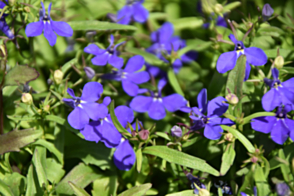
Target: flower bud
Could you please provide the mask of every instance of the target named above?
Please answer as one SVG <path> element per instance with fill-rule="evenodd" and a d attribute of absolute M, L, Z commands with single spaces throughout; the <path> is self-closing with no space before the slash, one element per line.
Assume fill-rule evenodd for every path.
<path fill-rule="evenodd" d="M 30 93 L 23 93 L 21 98 L 22 102 L 26 104 L 31 105 L 33 101 L 33 99 Z"/>
<path fill-rule="evenodd" d="M 30 8 L 27 6 L 25 6 L 24 9 L 27 13 L 30 13 Z"/>
<path fill-rule="evenodd" d="M 270 17 L 274 12 L 274 11 L 269 4 L 265 4 L 262 10 L 262 16 L 264 21 L 268 20 Z"/>
<path fill-rule="evenodd" d="M 234 140 L 234 136 L 230 133 L 226 133 L 228 134 L 225 134 L 224 139 L 229 142 L 232 142 Z"/>
<path fill-rule="evenodd" d="M 145 140 L 144 141 L 148 139 L 149 135 L 149 131 L 147 130 L 142 130 L 138 132 L 138 134 L 141 140 Z"/>
<path fill-rule="evenodd" d="M 60 84 L 62 82 L 63 76 L 63 72 L 60 70 L 55 70 L 54 73 L 53 77 L 56 84 Z"/>
<path fill-rule="evenodd" d="M 91 80 L 95 75 L 95 71 L 90 67 L 84 67 L 84 70 L 88 79 Z"/>
<path fill-rule="evenodd" d="M 253 156 L 250 160 L 252 161 L 250 162 L 257 163 L 258 159 L 258 157 Z"/>
<path fill-rule="evenodd" d="M 176 125 L 172 127 L 171 130 L 171 135 L 174 137 L 180 138 L 182 135 L 182 129 L 178 126 Z"/>
<path fill-rule="evenodd" d="M 215 0 L 211 0 L 209 1 L 205 0 L 201 0 L 202 11 L 207 14 L 209 14 L 213 13 L 213 9 L 215 2 L 216 4 Z"/>
<path fill-rule="evenodd" d="M 48 113 L 50 112 L 50 105 L 45 105 L 43 108 L 44 111 Z"/>
<path fill-rule="evenodd" d="M 217 3 L 214 7 L 215 13 L 218 14 L 222 13 L 223 9 L 223 6 L 221 4 Z"/>
<path fill-rule="evenodd" d="M 277 56 L 274 61 L 274 64 L 277 69 L 279 69 L 283 68 L 284 62 L 284 58 L 281 56 Z"/>
<path fill-rule="evenodd" d="M 230 93 L 228 94 L 227 94 L 225 98 L 226 98 L 226 100 L 230 103 L 228 104 L 235 105 L 239 102 L 239 101 L 238 97 L 234 94 Z"/>

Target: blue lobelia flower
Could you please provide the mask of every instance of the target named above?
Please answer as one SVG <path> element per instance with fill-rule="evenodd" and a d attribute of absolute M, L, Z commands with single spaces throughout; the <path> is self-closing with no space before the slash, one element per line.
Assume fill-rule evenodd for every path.
<path fill-rule="evenodd" d="M 190 117 L 193 121 L 193 126 L 190 128 L 193 130 L 198 130 L 204 128 L 204 136 L 209 139 L 214 140 L 219 139 L 223 130 L 220 125 L 231 125 L 235 124 L 231 120 L 224 118 L 219 117 L 221 116 L 227 111 L 229 104 L 225 103 L 227 101 L 225 98 L 221 97 L 217 97 L 208 102 L 207 101 L 207 91 L 206 89 L 202 89 L 198 95 L 197 99 L 198 105 L 198 107 L 191 107 L 193 108 L 183 107 L 182 106 L 181 111 L 188 113 L 191 113 Z M 207 115 L 203 115 L 205 114 L 207 110 Z"/>
<path fill-rule="evenodd" d="M 95 65 L 100 66 L 104 66 L 108 63 L 107 62 L 111 65 L 117 68 L 121 68 L 123 66 L 123 62 L 124 62 L 123 58 L 118 57 L 119 53 L 116 49 L 117 49 L 118 46 L 124 43 L 125 42 L 122 42 L 116 45 L 114 45 L 114 37 L 112 34 L 110 37 L 110 44 L 107 49 L 101 49 L 95 44 L 91 44 L 84 49 L 84 52 L 89 53 L 95 55 L 95 57 L 91 60 L 94 66 Z"/>
<path fill-rule="evenodd" d="M 258 131 L 266 134 L 271 133 L 271 137 L 273 141 L 281 145 L 286 141 L 289 135 L 290 135 L 291 139 L 294 139 L 294 120 L 290 119 L 287 118 L 287 113 L 291 111 L 292 109 L 290 105 L 287 105 L 283 107 L 282 106 L 278 107 L 276 112 L 276 116 L 270 116 L 260 117 L 252 119 L 251 126 L 255 131 Z"/>
<path fill-rule="evenodd" d="M 267 63 L 267 57 L 263 50 L 259 48 L 255 47 L 253 47 L 245 48 L 245 47 L 242 41 L 238 41 L 233 34 L 230 34 L 229 37 L 231 40 L 235 45 L 235 50 L 230 52 L 226 52 L 220 55 L 217 62 L 216 67 L 218 72 L 220 73 L 224 73 L 228 71 L 233 69 L 235 67 L 238 57 L 242 55 L 242 54 L 246 55 L 246 66 L 245 79 L 246 81 L 249 77 L 250 72 L 251 68 L 250 64 L 254 65 L 255 66 L 259 66 L 263 65 Z"/>
<path fill-rule="evenodd" d="M 196 188 L 196 184 L 198 187 L 202 189 L 206 189 L 206 186 L 202 183 L 200 182 L 199 178 L 198 178 L 194 176 L 190 173 L 187 173 L 186 176 L 191 183 L 191 188 L 194 189 L 194 194 L 197 194 L 198 196 L 199 192 L 199 191 L 197 187 Z"/>
<path fill-rule="evenodd" d="M 270 5 L 271 4 L 266 3 L 263 7 L 262 12 L 262 17 L 264 21 L 268 20 L 274 12 L 274 11 Z"/>
<path fill-rule="evenodd" d="M 128 95 L 132 96 L 136 96 L 140 91 L 138 84 L 140 84 L 149 81 L 150 77 L 148 72 L 146 71 L 142 71 L 138 72 L 143 66 L 145 62 L 143 57 L 138 55 L 129 59 L 129 60 L 124 69 L 119 69 L 118 71 L 114 71 L 113 73 L 104 75 L 103 78 L 107 79 L 111 79 L 115 80 L 120 81 L 122 82 L 122 86 L 124 90 Z"/>
<path fill-rule="evenodd" d="M 276 191 L 278 196 L 289 196 L 291 192 L 290 193 L 290 189 L 288 185 L 284 182 L 282 183 L 280 183 L 276 184 Z"/>
<path fill-rule="evenodd" d="M 5 17 L 9 15 L 7 14 L 3 14 L 1 18 L 0 19 L 0 31 L 2 31 L 9 39 L 13 39 L 14 38 L 14 34 L 13 33 L 10 29 L 7 23 L 6 22 Z M 0 1 L 0 9 L 2 9 L 7 5 L 4 2 Z"/>
<path fill-rule="evenodd" d="M 128 140 L 122 137 L 121 133 L 117 130 L 113 123 L 109 113 L 107 116 L 96 121 L 92 121 L 81 130 L 81 132 L 84 136 L 86 140 L 90 141 L 94 141 L 96 142 L 101 141 L 109 148 L 116 148 L 114 155 L 114 162 L 117 167 L 121 170 L 128 170 L 132 167 L 135 162 L 136 158 L 135 153 L 133 149 Z M 131 123 L 134 119 L 134 115 L 132 110 L 126 106 L 117 106 L 114 111 L 117 118 L 123 127 L 127 127 L 127 122 Z M 109 105 L 110 101 L 111 101 L 109 97 L 105 97 L 102 104 L 106 106 Z"/>
<path fill-rule="evenodd" d="M 293 105 L 294 103 L 294 78 L 292 78 L 286 81 L 282 82 L 278 79 L 279 75 L 279 70 L 275 68 L 271 70 L 273 75 L 273 80 L 272 80 L 265 78 L 264 81 L 271 89 L 262 97 L 262 105 L 265 111 L 271 111 L 275 108 L 281 105 L 285 105 L 288 104 Z"/>
<path fill-rule="evenodd" d="M 148 10 L 141 4 L 145 1 L 143 0 L 126 0 L 126 5 L 120 10 L 119 11 L 117 15 L 117 19 L 119 24 L 125 24 L 125 25 L 130 23 L 132 19 L 137 22 L 142 23 L 144 23 L 148 18 L 149 14 Z"/>
<path fill-rule="evenodd" d="M 84 86 L 83 90 L 82 95 L 81 97 L 76 97 L 73 90 L 69 88 L 67 90 L 68 94 L 74 99 L 70 99 L 64 98 L 63 101 L 68 105 L 75 109 L 70 113 L 68 117 L 68 121 L 71 126 L 76 129 L 81 129 L 85 127 L 89 122 L 90 119 L 95 120 L 97 120 L 106 116 L 108 111 L 106 106 L 103 104 L 96 103 L 103 91 L 103 88 L 101 84 L 97 82 L 89 82 Z"/>
<path fill-rule="evenodd" d="M 147 112 L 152 119 L 157 120 L 163 119 L 166 115 L 165 109 L 166 109 L 170 112 L 174 112 L 179 109 L 187 103 L 187 102 L 184 97 L 178 94 L 174 94 L 164 97 L 162 97 L 161 92 L 162 88 L 166 85 L 166 79 L 161 79 L 158 83 L 158 92 L 154 93 L 155 92 L 150 91 L 151 97 L 146 96 L 142 96 L 140 95 L 133 98 L 130 104 L 130 106 L 134 111 L 142 113 Z"/>
<path fill-rule="evenodd" d="M 27 25 L 25 32 L 28 37 L 32 37 L 41 35 L 44 30 L 44 35 L 45 37 L 48 41 L 51 46 L 55 45 L 57 38 L 56 33 L 60 36 L 69 37 L 73 35 L 73 30 L 70 26 L 70 25 L 65 22 L 61 21 L 53 21 L 50 16 L 51 7 L 52 3 L 49 4 L 48 11 L 48 16 L 46 13 L 45 8 L 43 2 L 41 2 L 42 7 L 42 11 L 40 11 L 40 19 L 38 22 L 34 22 Z"/>
<path fill-rule="evenodd" d="M 172 51 L 177 51 L 187 46 L 185 40 L 183 40 L 176 36 L 173 37 L 174 29 L 172 24 L 168 22 L 166 22 L 157 31 L 151 33 L 151 39 L 153 43 L 154 44 L 145 50 L 148 52 L 154 54 L 160 59 L 168 64 L 168 60 L 163 56 L 166 55 L 171 55 Z M 172 65 L 175 72 L 178 73 L 183 64 L 184 63 L 188 63 L 196 59 L 198 55 L 198 53 L 194 51 L 189 51 L 181 56 L 181 57 L 175 60 Z M 158 67 L 155 67 L 151 65 L 147 64 L 148 66 L 148 70 L 153 76 L 157 76 L 160 75 L 161 71 Z"/>

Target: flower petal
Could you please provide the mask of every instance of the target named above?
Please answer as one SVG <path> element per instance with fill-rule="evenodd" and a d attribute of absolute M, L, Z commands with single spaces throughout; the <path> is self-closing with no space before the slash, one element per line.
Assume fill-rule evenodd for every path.
<path fill-rule="evenodd" d="M 246 63 L 245 76 L 244 81 L 248 80 L 250 74 L 251 68 L 250 64 L 249 64 L 247 60 Z"/>
<path fill-rule="evenodd" d="M 93 121 L 88 124 L 80 131 L 81 133 L 85 138 L 85 140 L 90 141 L 95 141 L 97 144 L 99 140 L 100 142 L 101 136 L 101 135 L 96 127 L 100 125 L 100 121 Z"/>
<path fill-rule="evenodd" d="M 123 58 L 119 57 L 115 55 L 111 55 L 110 54 L 108 63 L 116 68 L 120 69 L 123 65 L 124 61 Z"/>
<path fill-rule="evenodd" d="M 176 59 L 173 63 L 172 65 L 173 67 L 174 72 L 177 74 L 180 70 L 183 65 L 180 59 Z"/>
<path fill-rule="evenodd" d="M 120 10 L 118 11 L 117 18 L 119 24 L 125 24 L 125 25 L 130 23 L 132 14 L 133 14 L 133 7 L 131 6 L 125 5 L 127 6 L 125 6 Z"/>
<path fill-rule="evenodd" d="M 216 67 L 218 72 L 220 73 L 224 73 L 228 71 L 233 69 L 235 67 L 237 60 L 237 53 L 236 51 L 232 51 L 230 52 L 226 52 L 220 55 L 220 57 L 218 58 Z"/>
<path fill-rule="evenodd" d="M 98 54 L 98 55 L 93 58 L 92 59 L 91 61 L 93 65 L 101 66 L 105 66 L 107 63 L 109 56 L 109 54 L 105 52 L 105 53 Z"/>
<path fill-rule="evenodd" d="M 165 109 L 163 103 L 157 100 L 158 101 L 152 101 L 151 105 L 150 106 L 148 111 L 149 117 L 155 120 L 159 120 L 163 119 L 166 115 Z"/>
<path fill-rule="evenodd" d="M 157 31 L 156 31 L 151 34 L 151 38 L 153 42 L 165 43 L 169 41 L 169 38 L 170 40 L 174 32 L 174 30 L 173 25 L 169 22 L 164 23 Z"/>
<path fill-rule="evenodd" d="M 84 85 L 82 94 L 81 99 L 81 100 L 89 102 L 93 102 L 97 101 L 100 97 L 100 96 L 103 92 L 103 87 L 100 83 L 96 82 L 89 82 Z"/>
<path fill-rule="evenodd" d="M 102 54 L 106 52 L 106 50 L 102 49 L 101 49 L 95 44 L 92 44 L 88 45 L 88 46 L 84 48 L 84 52 L 89 53 L 94 55 L 98 55 Z"/>
<path fill-rule="evenodd" d="M 223 130 L 219 125 L 213 125 L 209 123 L 205 125 L 204 134 L 205 137 L 211 140 L 216 140 L 220 138 L 222 134 L 220 134 L 224 131 Z"/>
<path fill-rule="evenodd" d="M 205 113 L 207 109 L 207 89 L 205 88 L 203 88 L 199 93 L 197 97 L 197 101 L 199 110 L 203 113 Z"/>
<path fill-rule="evenodd" d="M 209 117 L 216 116 L 220 116 L 222 115 L 227 111 L 229 104 L 225 103 L 226 99 L 222 97 L 217 97 L 213 99 L 208 103 L 207 116 Z"/>
<path fill-rule="evenodd" d="M 102 135 L 102 136 L 101 140 L 103 141 L 106 146 L 106 147 L 111 148 L 117 147 L 120 143 L 122 135 L 121 137 L 121 135 L 112 123 L 113 122 L 108 122 L 108 120 L 103 120 L 101 123 L 101 125 L 97 127 L 97 128 Z"/>
<path fill-rule="evenodd" d="M 120 106 L 116 107 L 114 111 L 117 118 L 120 123 L 123 127 L 126 127 L 127 126 L 127 122 L 132 123 L 134 119 L 134 115 L 133 110 L 126 106 Z"/>
<path fill-rule="evenodd" d="M 294 92 L 294 77 L 288 80 L 283 82 L 281 85 L 289 90 L 289 91 Z"/>
<path fill-rule="evenodd" d="M 121 142 L 114 153 L 113 158 L 114 156 L 114 163 L 118 169 L 127 171 L 131 169 L 134 164 L 136 160 L 136 156 L 134 151 L 128 140 L 123 140 L 125 141 Z"/>
<path fill-rule="evenodd" d="M 245 56 L 246 54 L 246 58 L 247 62 L 248 62 L 253 65 L 258 66 L 259 66 L 263 65 L 267 63 L 267 57 L 263 50 L 259 48 L 253 47 L 248 47 L 250 48 L 245 48 L 244 51 Z"/>
<path fill-rule="evenodd" d="M 133 6 L 133 13 L 134 11 L 133 16 L 135 21 L 141 23 L 145 22 L 147 20 L 149 13 L 147 9 L 146 8 L 145 9 L 143 5 L 139 3 L 135 3 Z"/>
<path fill-rule="evenodd" d="M 141 69 L 143 66 L 145 62 L 144 58 L 142 56 L 138 55 L 131 57 L 128 61 L 124 70 L 126 72 L 132 73 L 137 71 Z"/>
<path fill-rule="evenodd" d="M 225 118 L 221 118 L 215 117 L 217 118 L 211 118 L 209 119 L 209 123 L 213 124 L 214 125 L 226 125 L 230 126 L 235 124 L 234 122 L 229 119 Z"/>
<path fill-rule="evenodd" d="M 45 22 L 44 27 L 44 35 L 48 41 L 50 45 L 51 46 L 55 45 L 57 38 L 57 37 L 53 30 L 52 31 L 52 27 L 50 23 L 49 22 Z"/>
<path fill-rule="evenodd" d="M 272 73 L 274 80 L 278 80 L 279 76 L 279 70 L 277 68 L 273 68 L 272 71 Z"/>
<path fill-rule="evenodd" d="M 181 58 L 182 62 L 186 63 L 190 63 L 192 61 L 196 60 L 198 56 L 198 53 L 195 51 L 190 51 L 186 53 L 181 56 Z"/>
<path fill-rule="evenodd" d="M 173 112 L 180 109 L 181 107 L 185 106 L 187 102 L 185 98 L 182 96 L 178 94 L 173 94 L 162 98 L 164 106 L 169 112 Z"/>
<path fill-rule="evenodd" d="M 285 122 L 290 131 L 290 137 L 294 142 L 294 120 L 286 118 L 285 117 Z"/>
<path fill-rule="evenodd" d="M 73 90 L 74 89 L 69 88 L 68 87 L 67 92 L 71 97 L 76 98 L 75 94 Z"/>
<path fill-rule="evenodd" d="M 26 26 L 25 33 L 28 36 L 26 37 L 31 37 L 38 36 L 42 34 L 44 28 L 44 24 L 43 21 L 38 21 L 40 22 L 34 22 L 30 23 Z"/>
<path fill-rule="evenodd" d="M 73 34 L 73 30 L 69 24 L 65 22 L 61 21 L 55 21 L 51 20 L 51 24 L 53 31 L 55 31 L 59 36 L 68 37 L 72 36 Z"/>
<path fill-rule="evenodd" d="M 144 112 L 148 111 L 150 106 L 151 106 L 152 98 L 150 97 L 142 96 L 138 96 L 133 98 L 130 104 L 130 106 L 134 111 L 139 112 Z"/>
<path fill-rule="evenodd" d="M 286 88 L 282 87 L 278 87 L 278 88 L 280 95 L 280 96 L 282 100 L 283 105 L 287 105 L 288 104 L 293 105 L 294 103 L 294 93 L 290 91 Z"/>
<path fill-rule="evenodd" d="M 132 73 L 127 76 L 127 80 L 128 79 L 133 82 L 137 84 L 141 84 L 146 82 L 150 80 L 150 76 L 148 72 L 144 71 L 142 71 L 140 72 Z"/>
<path fill-rule="evenodd" d="M 276 117 L 274 116 L 267 116 L 263 117 L 260 117 L 252 119 L 251 124 L 252 129 L 256 131 L 258 131 L 266 134 L 271 132 L 271 131 L 273 127 L 276 122 Z"/>
<path fill-rule="evenodd" d="M 81 104 L 84 110 L 88 115 L 91 119 L 96 121 L 105 117 L 108 115 L 108 111 L 107 106 L 103 105 L 105 104 L 93 103 L 84 103 L 83 105 L 83 103 Z"/>
<path fill-rule="evenodd" d="M 285 126 L 285 122 L 284 119 L 277 119 L 276 125 L 275 123 L 274 125 L 271 132 L 271 136 L 272 140 L 278 144 L 282 145 L 287 139 L 290 131 L 286 125 Z"/>
<path fill-rule="evenodd" d="M 233 34 L 231 34 L 228 36 L 231 41 L 235 44 L 237 44 L 238 41 Z"/>
<path fill-rule="evenodd" d="M 264 95 L 262 98 L 262 105 L 264 110 L 269 112 L 270 111 L 271 111 L 277 107 L 281 105 L 281 100 L 279 92 L 278 93 L 277 89 L 273 88 L 271 89 L 265 94 Z"/>
<path fill-rule="evenodd" d="M 138 93 L 139 87 L 137 86 L 138 85 L 126 79 L 125 79 L 123 80 L 122 81 L 122 86 L 124 90 L 128 95 L 132 96 L 136 96 Z"/>
<path fill-rule="evenodd" d="M 81 108 L 80 107 L 76 107 L 68 116 L 68 118 L 67 118 L 70 125 L 75 129 L 82 129 L 84 128 L 86 124 L 88 124 L 90 119 L 89 118 L 88 114 Z"/>

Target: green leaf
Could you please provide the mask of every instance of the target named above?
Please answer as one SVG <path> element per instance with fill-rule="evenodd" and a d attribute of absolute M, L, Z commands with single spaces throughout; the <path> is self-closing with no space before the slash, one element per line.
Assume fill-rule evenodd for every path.
<path fill-rule="evenodd" d="M 218 191 L 218 196 L 223 196 L 222 190 L 219 186 Z"/>
<path fill-rule="evenodd" d="M 268 58 L 273 58 L 277 57 L 277 51 L 278 49 L 266 49 L 268 50 L 264 50 L 264 51 Z M 291 54 L 292 50 L 290 49 L 279 49 L 279 52 L 280 56 L 283 56 L 281 57 L 286 58 Z"/>
<path fill-rule="evenodd" d="M 163 132 L 156 132 L 155 135 L 159 135 L 158 136 L 163 138 L 169 141 L 171 140 L 167 134 Z"/>
<path fill-rule="evenodd" d="M 92 194 L 93 196 L 110 195 L 116 195 L 118 184 L 118 180 L 116 175 L 105 176 L 105 172 L 104 175 L 104 176 L 98 179 L 93 182 L 93 187 Z"/>
<path fill-rule="evenodd" d="M 294 74 L 294 67 L 283 67 L 283 68 L 278 71 L 280 71 L 285 73 Z"/>
<path fill-rule="evenodd" d="M 225 125 L 221 125 L 222 129 L 226 130 L 232 134 L 234 135 L 234 137 L 238 139 L 244 146 L 247 150 L 248 152 L 252 152 L 252 154 L 255 150 L 254 146 L 251 143 L 242 133 L 235 129 L 231 127 Z"/>
<path fill-rule="evenodd" d="M 68 124 L 67 120 L 64 119 L 58 116 L 52 115 L 48 115 L 46 116 L 45 116 L 44 120 L 55 122 L 58 124 L 62 125 L 68 129 L 75 133 L 79 136 L 83 138 L 82 134 L 80 133 L 81 132 L 73 128 Z"/>
<path fill-rule="evenodd" d="M 152 184 L 151 183 L 147 183 L 145 184 L 133 187 L 130 189 L 125 191 L 118 195 L 119 196 L 140 196 L 145 195 L 145 194 L 152 186 Z"/>
<path fill-rule="evenodd" d="M 239 101 L 239 102 L 235 107 L 234 112 L 236 117 L 241 117 L 242 111 L 242 102 L 240 101 L 243 96 L 242 88 L 243 86 L 243 81 L 245 76 L 246 62 L 246 57 L 245 55 L 241 55 L 238 59 L 236 65 L 232 71 L 230 72 L 228 76 L 226 88 L 227 88 L 238 97 Z M 228 94 L 227 90 L 226 93 L 227 94 Z"/>
<path fill-rule="evenodd" d="M 270 188 L 265 177 L 263 170 L 259 165 L 256 165 L 256 167 L 254 173 L 254 178 L 256 185 L 257 189 L 257 193 L 259 193 L 256 195 L 268 195 L 270 192 Z"/>
<path fill-rule="evenodd" d="M 4 86 L 24 84 L 28 82 L 36 79 L 39 75 L 38 71 L 36 71 L 36 69 L 28 67 L 29 66 L 20 66 L 18 65 L 14 67 L 6 74 L 5 79 Z"/>
<path fill-rule="evenodd" d="M 224 153 L 222 157 L 222 162 L 220 171 L 220 175 L 224 176 L 231 167 L 234 161 L 236 154 L 235 150 L 234 149 L 234 144 L 229 144 L 229 145 Z"/>
<path fill-rule="evenodd" d="M 202 27 L 203 23 L 203 19 L 200 17 L 183 17 L 185 18 L 180 18 L 173 20 L 169 21 L 173 24 L 175 30 L 190 29 L 194 29 Z"/>
<path fill-rule="evenodd" d="M 276 113 L 272 112 L 259 112 L 252 114 L 248 116 L 243 119 L 243 123 L 242 124 L 244 125 L 251 122 L 251 120 L 258 117 L 269 116 L 276 116 Z"/>
<path fill-rule="evenodd" d="M 249 171 L 245 176 L 244 181 L 242 185 L 238 191 L 238 195 L 240 195 L 240 192 L 244 191 L 248 188 L 246 187 L 254 187 L 250 185 L 253 185 L 253 173 L 250 169 Z"/>
<path fill-rule="evenodd" d="M 39 153 L 37 147 L 34 152 L 33 159 L 33 164 L 36 171 L 37 177 L 38 175 L 39 187 L 47 187 L 48 185 L 47 177 L 45 172 L 44 167 L 42 164 L 41 159 L 41 155 Z"/>
<path fill-rule="evenodd" d="M 70 195 L 74 194 L 74 192 L 68 183 L 70 181 L 74 183 L 76 185 L 82 188 L 84 188 L 90 184 L 90 183 L 99 178 L 101 178 L 101 176 L 100 172 L 93 167 L 92 166 L 88 166 L 82 163 L 80 163 L 71 170 L 62 180 L 56 187 L 56 189 L 55 189 L 58 194 L 65 194 Z"/>
<path fill-rule="evenodd" d="M 137 28 L 133 26 L 127 25 L 123 25 L 115 23 L 106 22 L 100 21 L 71 21 L 67 23 L 72 27 L 73 30 L 81 30 L 85 31 L 94 30 L 104 31 L 111 30 L 133 30 L 131 31 L 137 30 Z"/>
<path fill-rule="evenodd" d="M 161 60 L 157 58 L 158 57 L 153 54 L 149 53 L 143 50 L 135 48 L 127 47 L 126 50 L 127 52 L 142 56 L 146 62 L 154 66 L 159 66 L 157 67 L 163 68 L 167 66 L 167 64 Z"/>
<path fill-rule="evenodd" d="M 114 100 L 113 100 L 110 105 L 109 111 L 110 111 L 111 118 L 114 125 L 119 132 L 124 135 L 131 137 L 131 134 L 121 125 L 116 116 L 114 110 Z"/>
<path fill-rule="evenodd" d="M 140 173 L 142 166 L 142 158 L 143 160 L 142 154 L 142 150 L 140 147 L 136 152 L 136 164 L 137 168 L 136 166 L 138 172 Z"/>
<path fill-rule="evenodd" d="M 0 195 L 7 196 L 14 196 L 13 192 L 11 190 L 10 186 L 9 186 L 6 184 L 0 179 L 0 192 L 1 194 Z"/>
<path fill-rule="evenodd" d="M 181 88 L 179 82 L 178 84 L 178 79 L 177 79 L 173 69 L 169 69 L 167 75 L 168 73 L 168 79 L 171 85 L 175 91 L 177 93 L 183 96 L 183 97 L 185 96 Z"/>
<path fill-rule="evenodd" d="M 205 50 L 211 46 L 212 42 L 208 41 L 204 41 L 199 39 L 194 39 L 196 40 L 191 40 L 189 43 L 187 40 L 187 46 L 183 48 L 178 51 L 177 52 L 178 56 L 180 57 L 184 54 L 188 52 L 193 50 L 194 51 L 199 51 L 197 52 Z"/>
<path fill-rule="evenodd" d="M 285 163 L 282 163 L 280 166 L 283 176 L 284 180 L 289 184 L 293 182 L 293 176 L 290 169 L 290 164 L 286 165 Z M 286 159 L 283 149 L 280 149 L 278 153 L 280 159 L 281 158 L 282 160 L 286 160 L 284 161 L 288 162 Z"/>
<path fill-rule="evenodd" d="M 148 146 L 150 147 L 146 147 L 143 151 L 143 153 L 148 154 L 150 154 L 161 158 L 171 163 L 173 163 L 201 171 L 209 173 L 215 176 L 219 176 L 219 172 L 206 163 L 206 161 L 201 159 L 173 149 L 171 149 L 165 146 Z"/>
<path fill-rule="evenodd" d="M 58 151 L 54 145 L 54 144 L 51 143 L 45 140 L 41 139 L 38 140 L 32 144 L 34 145 L 38 145 L 42 146 L 46 148 L 52 153 L 55 155 L 58 160 L 62 165 L 64 164 L 62 154 Z"/>
<path fill-rule="evenodd" d="M 26 196 L 31 196 L 36 194 L 37 192 L 37 191 L 34 179 L 33 171 L 33 167 L 34 166 L 30 165 L 27 175 L 27 181 Z"/>
<path fill-rule="evenodd" d="M 24 194 L 26 185 L 26 178 L 20 174 L 16 172 L 14 172 L 10 175 L 5 177 L 3 180 L 4 183 L 10 186 L 10 188 L 15 196 L 22 195 Z M 1 187 L 0 189 L 1 191 Z"/>
<path fill-rule="evenodd" d="M 43 132 L 38 130 L 31 129 L 28 129 L 24 130 L 15 130 L 2 135 L 0 135 L 0 154 L 2 154 L 8 152 L 16 151 L 17 152 L 21 150 L 19 149 L 33 142 L 38 138 L 42 136 Z"/>
<path fill-rule="evenodd" d="M 241 5 L 241 2 L 240 2 L 236 1 L 238 2 L 233 2 L 228 4 L 223 7 L 223 11 L 222 12 L 223 14 L 229 12 L 234 9 Z"/>
<path fill-rule="evenodd" d="M 278 37 L 282 35 L 283 33 L 284 35 L 284 31 L 281 29 L 277 27 L 271 26 L 265 26 L 267 27 L 262 27 L 258 29 L 258 33 L 259 33 L 263 36 L 269 36 Z"/>
<path fill-rule="evenodd" d="M 61 180 L 65 173 L 65 170 L 62 169 L 63 166 L 62 165 L 57 163 L 54 159 L 50 158 L 46 159 L 46 166 L 45 170 L 48 180 L 52 183 L 57 183 Z"/>
<path fill-rule="evenodd" d="M 85 190 L 79 187 L 72 182 L 70 181 L 68 182 L 72 189 L 75 193 L 77 196 L 90 196 Z"/>
<path fill-rule="evenodd" d="M 184 191 L 178 192 L 176 193 L 168 194 L 165 196 L 195 196 L 194 191 L 195 190 L 186 190 Z"/>
<path fill-rule="evenodd" d="M 71 69 L 73 65 L 74 65 L 78 62 L 76 58 L 73 59 L 64 64 L 61 68 L 61 70 L 63 73 L 64 74 L 70 69 Z"/>

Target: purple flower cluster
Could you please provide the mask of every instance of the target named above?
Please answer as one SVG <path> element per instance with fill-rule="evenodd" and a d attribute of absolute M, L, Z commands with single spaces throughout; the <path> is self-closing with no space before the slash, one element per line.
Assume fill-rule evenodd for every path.
<path fill-rule="evenodd" d="M 45 8 L 43 2 L 41 2 L 42 7 L 42 11 L 40 11 L 40 17 L 38 22 L 34 22 L 27 25 L 25 32 L 28 37 L 32 37 L 41 35 L 44 32 L 45 37 L 48 41 L 51 46 L 55 45 L 57 38 L 56 33 L 60 36 L 69 37 L 73 35 L 73 31 L 69 24 L 65 22 L 61 21 L 53 21 L 50 16 L 51 7 L 52 3 L 49 4 L 48 10 L 48 14 L 46 14 Z"/>
<path fill-rule="evenodd" d="M 172 51 L 177 51 L 185 47 L 186 46 L 186 42 L 178 37 L 177 36 L 173 36 L 174 30 L 172 23 L 166 22 L 156 31 L 151 33 L 151 39 L 153 43 L 153 45 L 146 49 L 149 53 L 155 54 L 158 58 L 167 63 L 169 62 L 166 58 L 165 56 L 171 55 Z M 188 63 L 196 59 L 198 55 L 198 53 L 194 51 L 191 51 L 184 54 L 179 58 L 174 60 L 172 64 L 173 68 L 176 73 L 178 73 L 183 64 L 184 63 Z M 147 64 L 148 66 L 148 71 L 155 77 L 159 75 L 162 73 L 160 69 L 151 65 Z"/>
<path fill-rule="evenodd" d="M 0 19 L 0 31 L 2 31 L 9 39 L 13 39 L 14 38 L 14 34 L 13 33 L 10 29 L 7 23 L 6 22 L 5 16 L 6 17 L 9 15 L 7 14 L 3 14 L 1 18 Z M 0 9 L 2 9 L 7 5 L 4 2 L 0 1 Z M 6 1 L 7 3 L 7 0 Z"/>
<path fill-rule="evenodd" d="M 231 125 L 235 124 L 231 120 L 224 118 L 219 117 L 221 116 L 227 111 L 229 104 L 226 103 L 226 99 L 222 97 L 217 97 L 208 102 L 207 99 L 207 91 L 206 89 L 202 89 L 198 95 L 197 99 L 198 105 L 198 107 L 191 107 L 193 108 L 185 107 L 180 108 L 183 112 L 190 113 L 190 117 L 193 121 L 193 126 L 190 128 L 193 130 L 198 130 L 204 128 L 204 136 L 209 139 L 214 140 L 219 139 L 223 130 L 220 125 Z M 203 114 L 207 112 L 207 115 Z"/>

